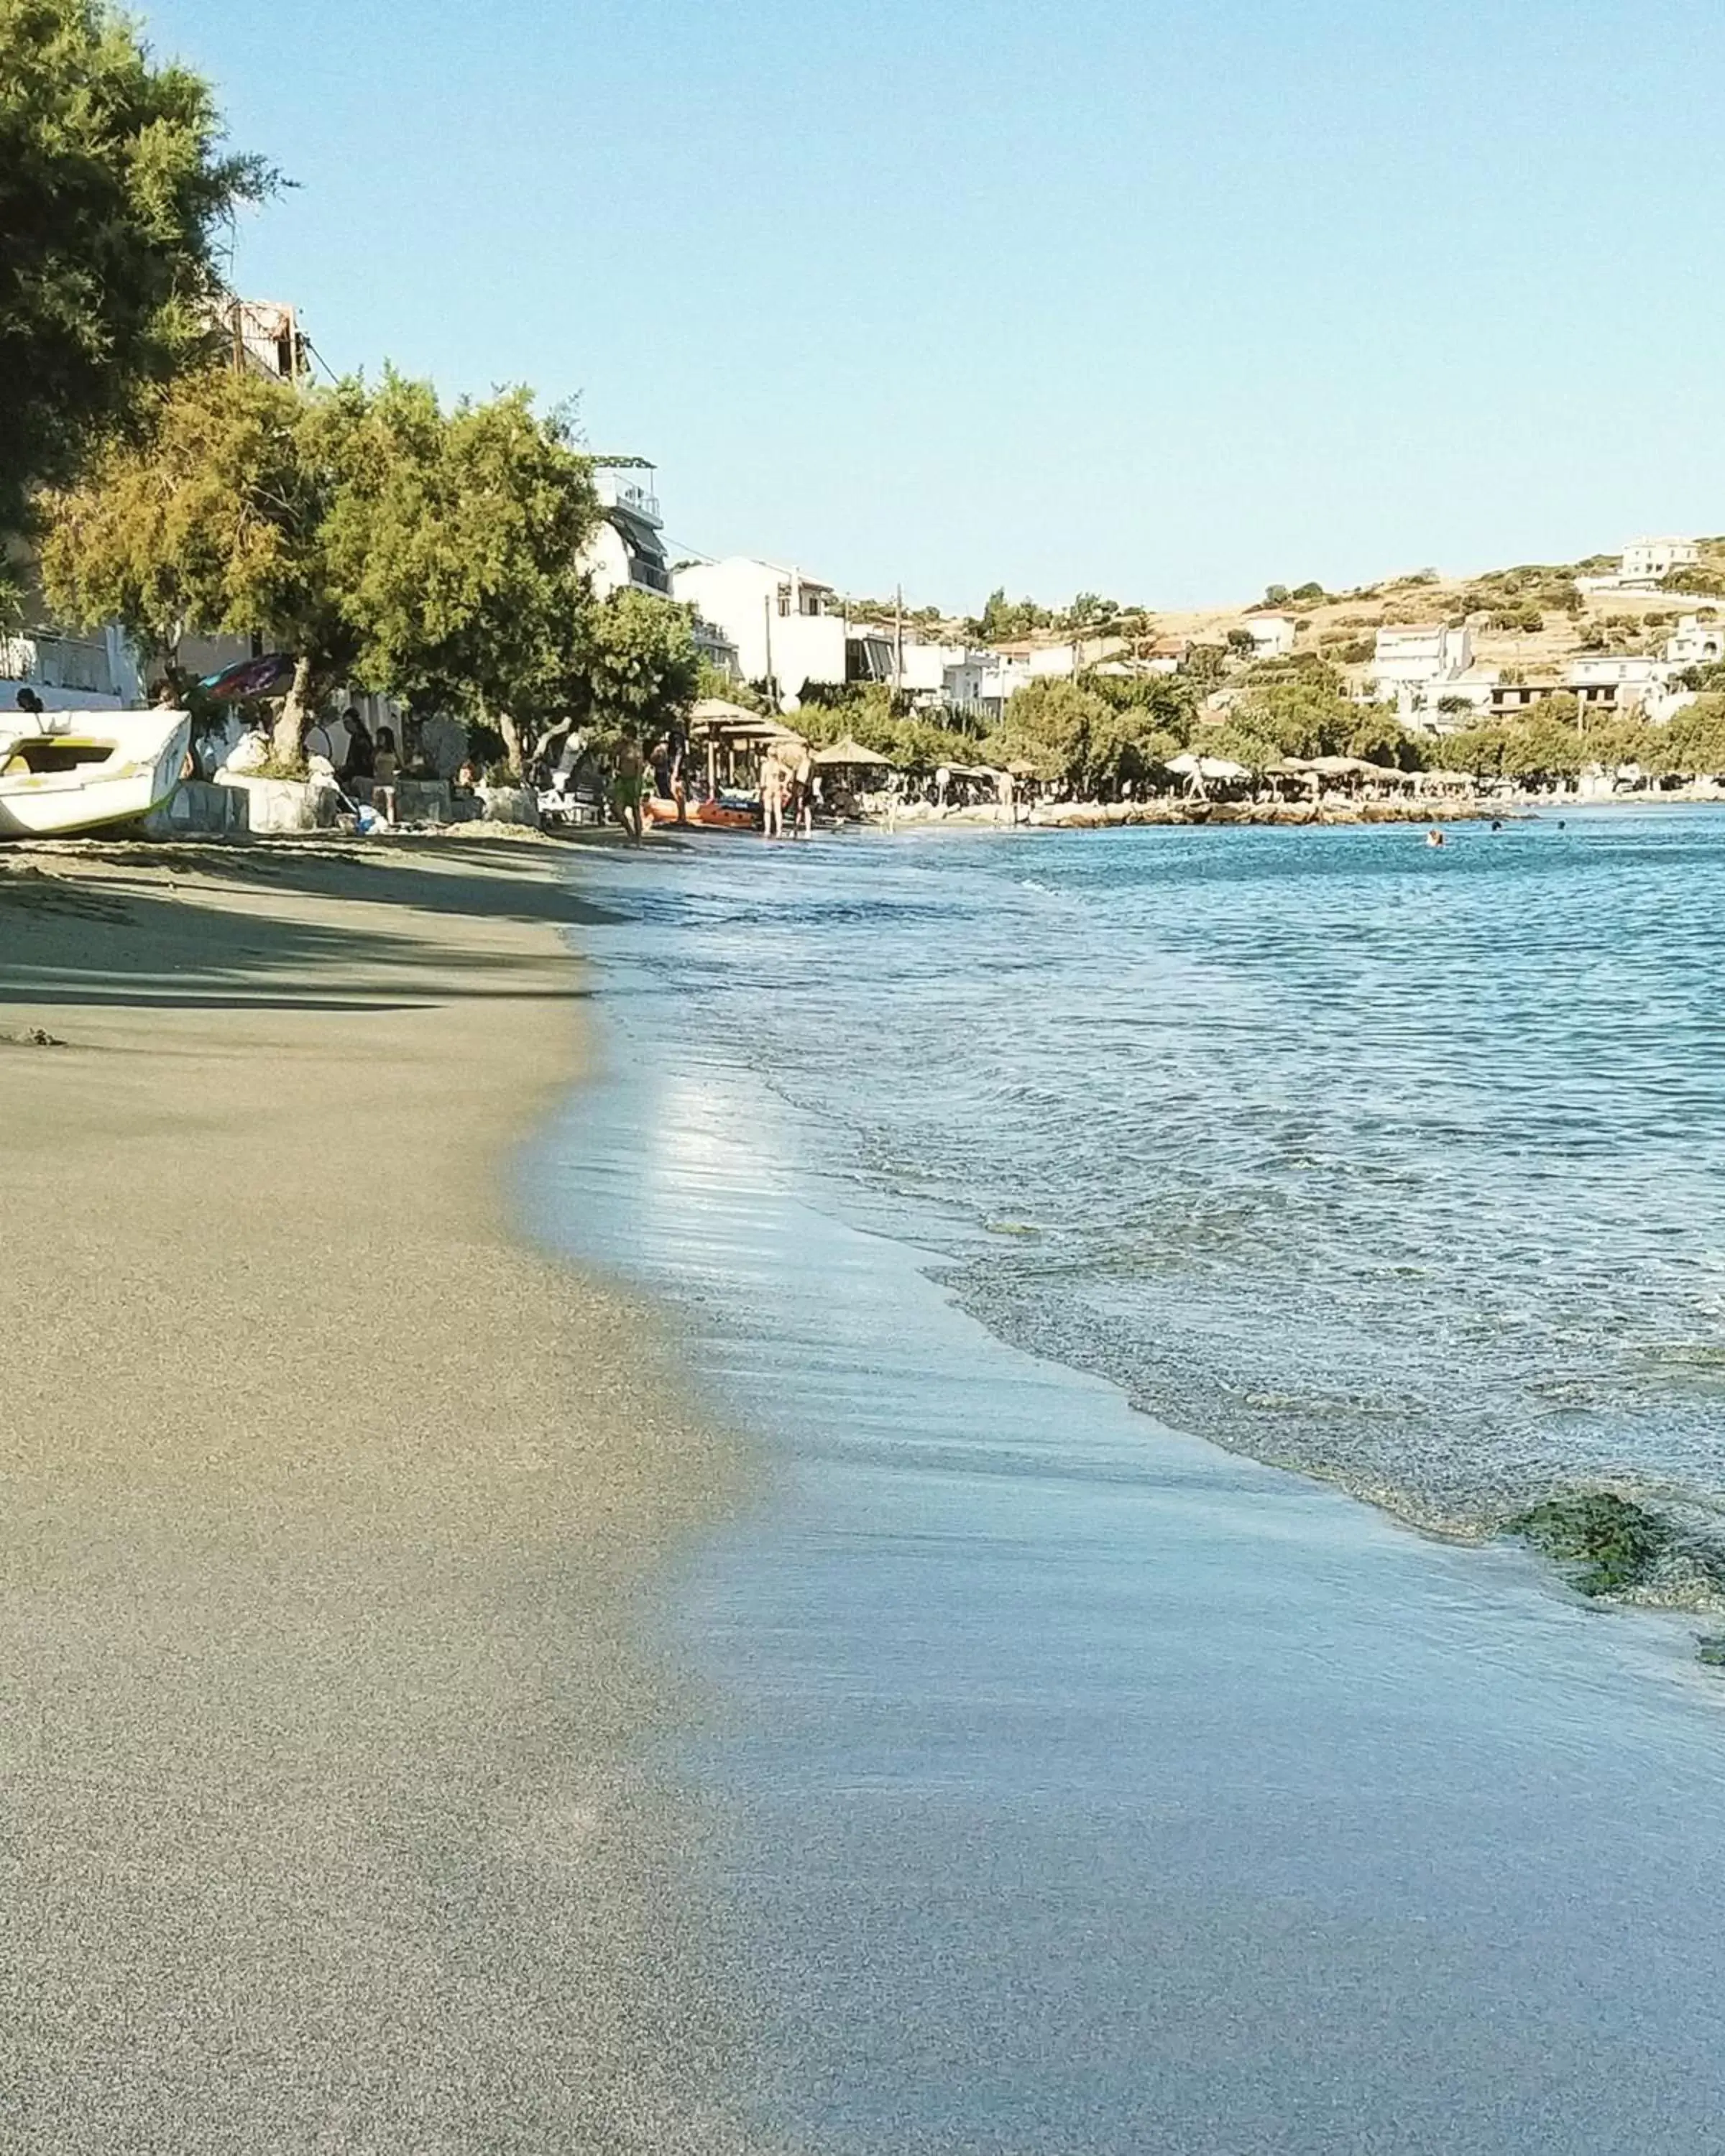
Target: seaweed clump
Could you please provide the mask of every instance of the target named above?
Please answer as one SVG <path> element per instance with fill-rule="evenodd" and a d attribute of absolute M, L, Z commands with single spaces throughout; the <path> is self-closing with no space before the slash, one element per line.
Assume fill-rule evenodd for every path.
<path fill-rule="evenodd" d="M 1697 1660 L 1707 1666 L 1725 1670 L 1725 1634 L 1700 1635 L 1697 1639 Z"/>
<path fill-rule="evenodd" d="M 1584 1595 L 1597 1596 L 1621 1592 L 1643 1584 L 1671 1545 L 1671 1529 L 1646 1509 L 1611 1492 L 1596 1491 L 1551 1499 L 1513 1517 L 1505 1528 L 1568 1568 L 1572 1583 Z"/>

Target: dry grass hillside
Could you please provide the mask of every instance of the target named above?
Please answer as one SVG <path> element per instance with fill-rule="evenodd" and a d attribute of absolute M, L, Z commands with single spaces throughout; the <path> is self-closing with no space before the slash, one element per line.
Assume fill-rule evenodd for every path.
<path fill-rule="evenodd" d="M 1518 673 L 1531 680 L 1558 676 L 1578 654 L 1658 654 L 1682 615 L 1725 613 L 1725 542 L 1702 541 L 1702 562 L 1718 587 L 1717 593 L 1579 591 L 1575 579 L 1615 572 L 1615 557 L 1595 557 L 1578 564 L 1531 565 L 1453 577 L 1425 571 L 1346 593 L 1189 610 L 1152 611 L 1130 624 L 1139 649 L 1151 639 L 1178 639 L 1220 644 L 1266 612 L 1286 613 L 1296 621 L 1296 650 L 1321 655 L 1351 678 L 1364 675 L 1380 627 L 1467 622 L 1471 629 L 1475 665 Z M 1030 640 L 1051 644 L 1071 641 L 1071 632 L 1050 628 Z"/>

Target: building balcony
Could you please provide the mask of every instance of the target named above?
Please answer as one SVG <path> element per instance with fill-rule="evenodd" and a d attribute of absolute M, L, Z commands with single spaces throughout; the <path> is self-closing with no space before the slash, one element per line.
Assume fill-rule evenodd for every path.
<path fill-rule="evenodd" d="M 650 470 L 599 466 L 594 470 L 594 485 L 601 506 L 608 510 L 619 511 L 658 530 L 663 521 Z"/>

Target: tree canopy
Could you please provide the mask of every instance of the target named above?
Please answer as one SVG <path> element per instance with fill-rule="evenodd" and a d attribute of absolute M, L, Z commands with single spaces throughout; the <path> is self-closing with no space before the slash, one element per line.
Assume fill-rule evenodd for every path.
<path fill-rule="evenodd" d="M 648 744 L 677 719 L 686 719 L 700 684 L 701 665 L 694 642 L 691 609 L 636 590 L 619 590 L 593 608 L 588 627 L 582 690 L 586 721 L 601 732 L 631 732 Z"/>
<path fill-rule="evenodd" d="M 1116 696 L 1104 691 L 1104 676 L 1076 680 L 1052 677 L 1034 680 L 1008 701 L 995 729 L 983 745 L 985 758 L 998 764 L 1023 763 L 1041 779 L 1063 782 L 1086 794 L 1125 781 L 1138 781 L 1178 749 L 1189 721 L 1190 706 L 1175 695 L 1156 696 L 1159 684 L 1143 684 L 1148 695 Z"/>
<path fill-rule="evenodd" d="M 599 515 L 587 460 L 572 449 L 560 421 L 539 418 L 522 390 L 444 412 L 431 387 L 390 374 L 376 391 L 355 380 L 314 393 L 259 376 L 206 366 L 152 396 L 141 433 L 109 440 L 79 485 L 49 499 L 42 565 L 50 600 L 70 620 L 119 619 L 144 643 L 165 649 L 183 633 L 260 632 L 297 663 L 275 734 L 278 758 L 295 761 L 314 685 L 343 674 L 417 703 L 470 711 L 500 727 L 519 768 L 522 730 L 566 712 L 588 692 L 593 608 L 578 557 Z"/>
<path fill-rule="evenodd" d="M 94 439 L 131 412 L 141 388 L 168 378 L 211 333 L 210 304 L 218 290 L 211 251 L 217 229 L 239 203 L 267 193 L 274 177 L 256 158 L 220 154 L 223 130 L 208 84 L 181 66 L 155 66 L 131 24 L 101 0 L 0 0 L 0 531 L 23 528 L 33 488 L 70 479 Z"/>
<path fill-rule="evenodd" d="M 588 460 L 574 449 L 561 418 L 536 414 L 530 393 L 520 388 L 444 413 L 432 387 L 388 372 L 375 393 L 350 382 L 322 403 L 322 431 L 340 446 L 345 476 L 332 503 L 328 545 L 332 580 L 358 638 L 358 678 L 421 704 L 445 703 L 499 727 L 515 767 L 521 767 L 524 734 L 566 714 L 582 680 L 592 608 L 578 557 L 600 515 Z"/>
<path fill-rule="evenodd" d="M 352 664 L 357 639 L 330 561 L 327 525 L 344 480 L 343 434 L 328 400 L 308 398 L 275 379 L 207 365 L 151 395 L 139 434 L 110 437 L 76 486 L 48 498 L 41 558 L 47 595 L 64 619 L 86 624 L 117 619 L 146 649 L 165 651 L 183 634 L 260 633 L 299 662 L 276 747 L 284 759 L 294 757 L 313 678 Z"/>

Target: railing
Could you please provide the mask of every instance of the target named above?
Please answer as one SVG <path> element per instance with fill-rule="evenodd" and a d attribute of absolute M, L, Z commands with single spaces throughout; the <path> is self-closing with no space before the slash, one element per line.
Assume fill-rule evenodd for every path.
<path fill-rule="evenodd" d="M 673 588 L 670 577 L 668 572 L 639 557 L 631 556 L 630 560 L 630 580 L 633 584 L 664 595 L 670 595 Z"/>
<path fill-rule="evenodd" d="M 0 678 L 42 687 L 100 694 L 115 693 L 106 644 L 101 641 L 40 634 L 0 638 Z"/>
<path fill-rule="evenodd" d="M 634 512 L 656 523 L 660 519 L 660 501 L 650 485 L 602 471 L 596 475 L 596 485 L 601 505 Z"/>

